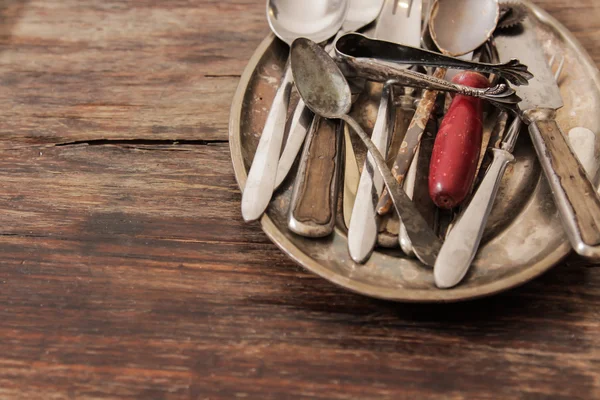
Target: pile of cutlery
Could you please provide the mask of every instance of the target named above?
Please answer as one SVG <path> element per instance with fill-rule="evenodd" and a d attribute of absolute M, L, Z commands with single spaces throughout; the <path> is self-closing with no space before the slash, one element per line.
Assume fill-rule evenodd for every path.
<path fill-rule="evenodd" d="M 347 231 L 349 255 L 357 263 L 365 263 L 376 247 L 396 247 L 432 268 L 438 288 L 452 288 L 463 280 L 477 253 L 504 171 L 514 159 L 512 154 L 522 127 L 526 126 L 552 192 L 568 237 L 576 253 L 600 260 L 600 199 L 589 177 L 595 174 L 594 133 L 579 127 L 564 135 L 554 119 L 557 110 L 563 106 L 558 79 L 566 61 L 547 61 L 522 4 L 485 0 L 267 0 L 267 18 L 274 33 L 292 48 L 263 130 L 243 191 L 242 214 L 246 222 L 260 219 L 276 190 L 286 180 L 294 181 L 287 226 L 293 233 L 314 239 L 329 236 L 343 219 Z M 376 96 L 373 126 L 361 126 L 347 113 Z M 356 133 L 369 150 L 363 163 L 359 166 L 350 135 Z M 288 112 L 292 91 L 297 90 L 301 100 Z"/>

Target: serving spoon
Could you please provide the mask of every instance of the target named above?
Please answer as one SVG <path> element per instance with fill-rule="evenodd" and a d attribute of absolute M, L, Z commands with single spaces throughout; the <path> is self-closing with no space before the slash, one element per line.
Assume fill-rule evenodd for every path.
<path fill-rule="evenodd" d="M 275 186 L 277 169 L 285 128 L 290 95 L 293 85 L 293 79 L 289 59 L 284 68 L 280 85 L 276 93 L 257 147 L 242 195 L 242 215 L 245 221 L 253 221 L 259 219 L 269 204 Z M 339 30 L 344 22 L 348 7 L 348 0 L 305 0 L 301 2 L 294 0 L 267 0 L 267 19 L 274 34 L 287 44 L 291 44 L 294 40 L 300 37 L 306 37 L 318 42 L 324 41 L 335 35 Z"/>
<path fill-rule="evenodd" d="M 411 239 L 416 256 L 425 264 L 430 266 L 434 265 L 438 253 L 441 246 L 441 242 L 431 229 L 408 197 L 396 182 L 386 164 L 385 160 L 377 148 L 357 122 L 347 114 L 351 107 L 351 92 L 348 82 L 334 61 L 317 43 L 305 38 L 299 38 L 292 43 L 290 55 L 293 76 L 299 93 L 308 108 L 316 114 L 329 119 L 341 119 L 351 127 L 365 145 L 372 156 L 376 166 L 381 175 L 388 190 L 391 195 L 395 208 L 403 222 Z"/>

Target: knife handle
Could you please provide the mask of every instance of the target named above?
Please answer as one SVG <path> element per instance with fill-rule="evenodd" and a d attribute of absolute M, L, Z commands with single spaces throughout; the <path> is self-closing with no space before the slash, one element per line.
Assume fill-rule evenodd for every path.
<path fill-rule="evenodd" d="M 332 233 L 335 222 L 335 212 L 337 205 L 340 166 L 342 150 L 341 141 L 343 134 L 341 130 L 342 125 L 339 121 L 326 119 L 315 116 L 305 143 L 301 163 L 295 183 L 288 223 L 289 229 L 300 235 L 308 237 L 323 237 Z"/>
<path fill-rule="evenodd" d="M 537 113 L 537 115 L 527 115 L 531 121 L 529 127 L 530 135 L 544 172 L 549 183 L 567 235 L 575 251 L 582 256 L 600 259 L 600 205 L 600 199 L 597 194 L 585 171 L 569 146 L 565 137 L 554 119 L 552 113 Z"/>
<path fill-rule="evenodd" d="M 454 208 L 463 202 L 469 193 L 474 182 L 481 150 L 483 131 L 483 100 L 461 95 L 456 95 L 453 100 L 442 122 L 436 138 L 431 158 L 429 173 L 429 192 L 432 200 L 438 207 L 448 209 Z M 451 81 L 476 88 L 482 88 L 489 87 L 489 82 L 486 77 L 478 73 L 469 71 L 458 74 Z"/>
<path fill-rule="evenodd" d="M 291 116 L 288 135 L 282 152 L 280 156 L 277 168 L 275 187 L 277 189 L 284 181 L 291 169 L 301 149 L 313 119 L 314 114 L 305 105 L 303 100 L 300 98 Z"/>
<path fill-rule="evenodd" d="M 293 85 L 293 78 L 290 60 L 286 64 L 280 84 L 276 92 L 261 135 L 247 178 L 243 191 L 241 207 L 243 219 L 247 222 L 258 220 L 267 208 L 269 204 L 274 190 L 279 158 L 284 136 L 289 102 Z"/>

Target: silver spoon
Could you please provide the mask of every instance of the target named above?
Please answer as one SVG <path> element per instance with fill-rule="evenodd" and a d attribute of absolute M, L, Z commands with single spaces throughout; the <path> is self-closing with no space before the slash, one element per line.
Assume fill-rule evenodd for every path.
<path fill-rule="evenodd" d="M 275 188 L 279 186 L 287 176 L 301 148 L 307 134 L 310 123 L 310 116 L 302 117 L 305 112 L 304 102 L 300 101 L 293 113 L 289 134 L 283 151 L 280 157 L 277 174 Z M 332 50 L 336 40 L 345 33 L 357 31 L 373 22 L 379 14 L 384 0 L 349 0 L 348 11 L 344 22 L 335 39 L 328 44 L 325 48 L 328 52 Z M 353 151 L 351 154 L 346 153 L 347 157 L 354 157 L 354 165 L 356 163 Z M 346 160 L 346 167 L 353 167 L 349 160 Z M 354 166 L 357 171 L 358 166 Z"/>
<path fill-rule="evenodd" d="M 337 134 L 338 130 L 345 130 L 339 121 L 334 123 L 322 120 L 319 116 L 314 116 L 300 99 L 294 112 L 285 147 L 280 158 L 276 180 L 277 188 L 288 173 L 304 141 L 304 146 L 295 180 L 288 219 L 288 228 L 295 233 L 307 237 L 327 237 L 334 229 L 338 195 L 342 165 L 342 154 L 346 155 L 346 171 L 352 172 L 352 167 L 358 169 L 354 152 L 347 148 L 345 153 L 342 149 L 342 141 L 344 134 Z M 382 0 L 349 0 L 349 10 L 344 24 L 336 36 L 324 49 L 330 54 L 334 54 L 333 44 L 343 33 L 356 30 L 373 21 L 377 16 L 382 5 Z M 295 117 L 308 114 L 307 121 Z M 295 120 L 303 123 L 294 124 Z M 312 123 L 308 129 L 310 119 Z"/>
<path fill-rule="evenodd" d="M 461 56 L 469 53 L 483 45 L 493 33 L 496 28 L 500 15 L 498 0 L 462 0 L 442 1 L 436 0 L 432 7 L 429 23 L 431 37 L 436 45 L 444 54 L 452 56 Z"/>
<path fill-rule="evenodd" d="M 343 120 L 353 129 L 363 142 L 372 156 L 388 190 L 391 194 L 395 208 L 405 225 L 412 242 L 415 253 L 423 263 L 430 266 L 434 264 L 441 245 L 439 238 L 435 235 L 414 205 L 394 179 L 380 152 L 360 126 L 348 113 L 351 107 L 351 93 L 349 85 L 341 71 L 331 57 L 317 43 L 301 37 L 292 43 L 290 57 L 292 70 L 298 91 L 306 104 L 314 113 L 326 118 Z"/>
<path fill-rule="evenodd" d="M 284 69 L 280 85 L 276 93 L 263 130 L 247 179 L 242 198 L 242 215 L 245 221 L 253 221 L 259 219 L 269 204 L 273 192 L 286 121 L 288 105 L 293 82 L 290 64 L 288 60 Z M 345 19 L 348 7 L 348 0 L 305 0 L 301 2 L 294 0 L 267 0 L 267 19 L 272 30 L 280 39 L 290 45 L 297 37 L 307 37 L 317 42 L 325 41 L 336 34 L 341 27 Z"/>

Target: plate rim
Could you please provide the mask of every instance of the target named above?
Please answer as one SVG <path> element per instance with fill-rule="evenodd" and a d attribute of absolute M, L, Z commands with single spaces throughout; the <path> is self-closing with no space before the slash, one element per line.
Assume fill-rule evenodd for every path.
<path fill-rule="evenodd" d="M 560 261 L 571 253 L 571 246 L 566 241 L 552 252 L 525 270 L 502 279 L 478 286 L 463 288 L 459 286 L 448 290 L 436 289 L 383 288 L 372 284 L 358 282 L 343 276 L 323 266 L 301 250 L 278 229 L 266 212 L 260 219 L 261 229 L 277 247 L 295 262 L 311 272 L 349 291 L 374 298 L 399 302 L 416 303 L 445 303 L 466 301 L 491 296 L 522 285 L 538 277 L 553 267 Z M 251 79 L 258 64 L 266 51 L 276 39 L 274 33 L 269 33 L 254 52 L 242 74 L 232 102 L 229 123 L 229 147 L 236 180 L 242 194 L 247 178 L 247 173 L 243 161 L 241 143 L 241 119 L 244 97 Z M 600 90 L 600 71 L 589 54 L 566 27 L 540 7 L 527 0 L 521 2 L 530 9 L 541 22 L 552 27 L 562 38 L 578 54 L 591 78 Z"/>

